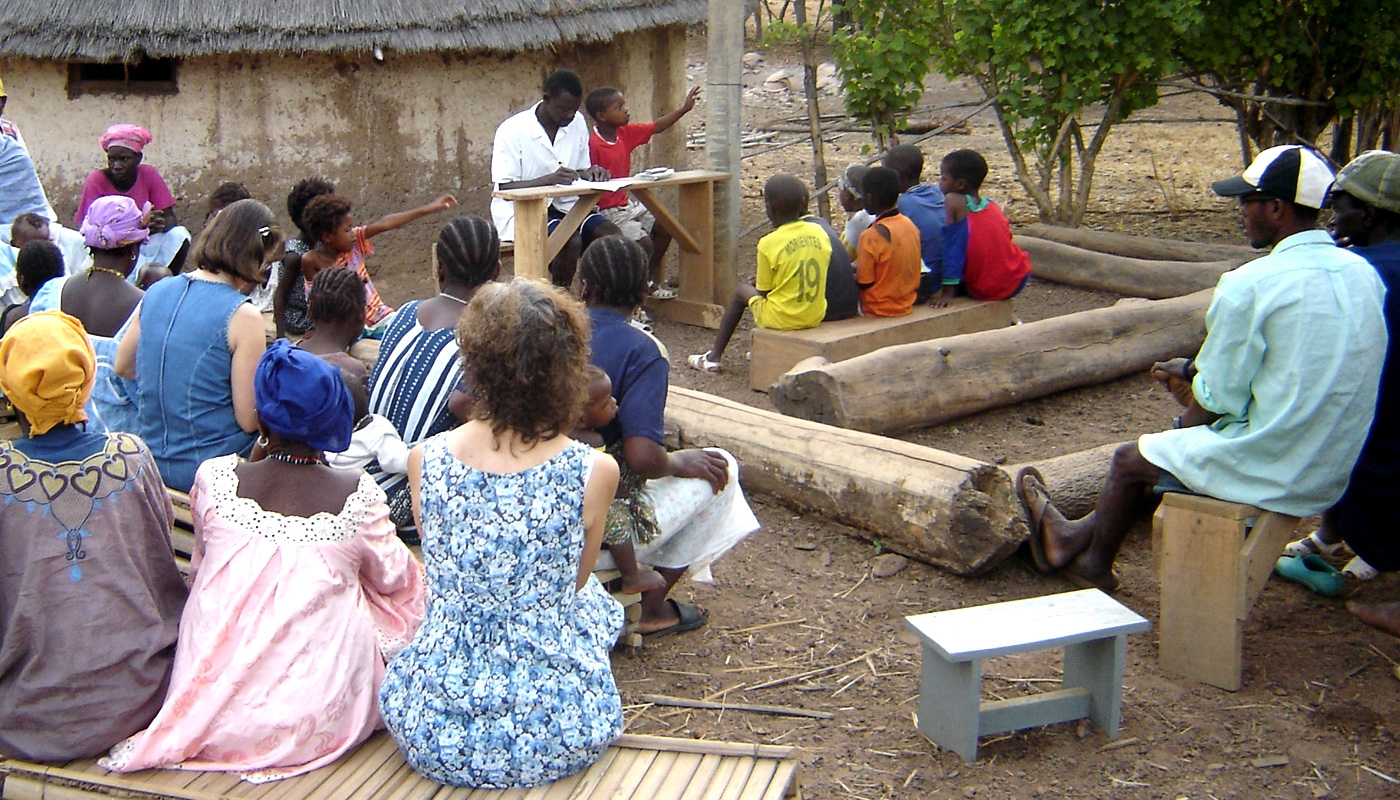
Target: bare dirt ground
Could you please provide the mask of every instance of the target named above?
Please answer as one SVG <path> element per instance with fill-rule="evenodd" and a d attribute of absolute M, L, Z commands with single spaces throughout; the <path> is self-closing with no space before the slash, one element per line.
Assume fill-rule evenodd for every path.
<path fill-rule="evenodd" d="M 983 739 L 980 760 L 969 765 L 916 732 L 910 715 L 917 709 L 919 651 L 903 623 L 904 615 L 1061 592 L 1073 587 L 1011 561 L 978 578 L 958 578 L 916 562 L 888 579 L 870 575 L 876 549 L 824 518 L 792 512 L 766 497 L 753 497 L 763 527 L 715 567 L 714 585 L 686 584 L 676 594 L 711 609 L 711 623 L 701 631 L 652 643 L 634 657 L 617 655 L 614 665 L 631 732 L 790 745 L 799 748 L 803 797 L 866 800 L 933 797 L 1352 798 L 1400 797 L 1400 752 L 1389 726 L 1400 698 L 1400 642 L 1356 623 L 1341 604 L 1277 579 L 1270 581 L 1246 626 L 1244 689 L 1233 694 L 1167 674 L 1157 667 L 1155 633 L 1131 636 L 1123 697 L 1123 729 L 1117 743 L 1086 723 L 1071 723 Z M 1240 169 L 1234 128 L 1217 122 L 1227 115 L 1209 99 L 1180 95 L 1146 111 L 1116 132 L 1102 156 L 1088 226 L 1197 241 L 1240 242 L 1233 206 L 1210 196 L 1209 181 Z M 909 440 L 993 462 L 1018 462 L 1121 441 L 1164 427 L 1176 411 L 1173 402 L 1144 375 L 1066 393 L 915 432 Z M 768 408 L 767 396 L 749 391 L 742 354 L 749 348 L 747 327 L 731 343 L 724 375 L 703 375 L 684 368 L 684 355 L 708 348 L 710 332 L 661 322 L 656 333 L 671 348 L 673 383 Z M 989 114 L 970 119 L 966 134 L 935 137 L 922 145 L 933 167 L 943 152 L 969 146 L 987 156 L 993 170 L 984 193 L 1001 201 L 1015 223 L 1032 221 L 1034 211 L 1013 179 L 1003 144 Z M 1012 697 L 1052 689 L 1060 668 L 1057 654 L 1037 654 L 985 662 L 984 698 Z M 801 144 L 745 160 L 744 228 L 761 219 L 761 185 L 768 176 L 781 170 L 811 179 L 811 148 Z M 1117 599 L 1156 623 L 1159 590 L 1145 538 L 1129 540 L 1119 565 L 1124 585 Z M 1030 320 L 1111 304 L 1117 296 L 1033 282 L 1016 302 L 1018 317 Z M 646 693 L 831 712 L 830 720 L 670 708 L 641 702 Z M 427 268 L 386 263 L 376 280 L 390 303 L 433 292 Z M 748 91 L 745 125 L 802 114 L 799 94 Z M 932 78 L 923 105 L 980 101 L 970 84 Z M 829 144 L 828 159 L 834 170 L 863 158 L 868 136 L 848 133 Z M 792 55 L 764 53 L 765 61 L 745 78 L 751 88 L 783 65 L 800 72 Z M 694 38 L 689 72 L 693 82 L 704 82 L 704 39 Z M 1389 576 L 1363 591 L 1373 597 L 1398 595 L 1397 581 Z M 820 670 L 808 678 L 761 689 L 763 683 Z M 703 127 L 703 107 L 686 119 L 693 134 Z M 739 278 L 753 280 L 752 258 L 743 256 Z M 945 118 L 962 112 L 942 106 L 931 113 Z M 761 231 L 740 244 L 749 254 Z M 825 110 L 838 109 L 838 98 L 826 96 Z"/>

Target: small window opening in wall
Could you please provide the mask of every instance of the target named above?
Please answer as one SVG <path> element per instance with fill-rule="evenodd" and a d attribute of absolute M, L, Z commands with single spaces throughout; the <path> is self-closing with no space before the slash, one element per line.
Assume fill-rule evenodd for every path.
<path fill-rule="evenodd" d="M 68 68 L 68 93 L 70 98 L 87 94 L 146 94 L 150 95 L 173 94 L 178 92 L 176 77 L 177 63 L 175 59 L 159 59 L 143 58 L 132 62 L 88 63 L 69 63 Z"/>

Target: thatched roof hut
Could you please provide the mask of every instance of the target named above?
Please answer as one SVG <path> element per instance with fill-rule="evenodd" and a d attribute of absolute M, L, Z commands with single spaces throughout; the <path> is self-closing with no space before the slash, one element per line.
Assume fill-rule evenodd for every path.
<path fill-rule="evenodd" d="M 369 218 L 431 199 L 439 191 L 455 191 L 467 211 L 486 214 L 492 139 L 497 123 L 539 98 L 542 77 L 561 65 L 576 68 L 589 88 L 604 83 L 623 87 L 638 120 L 673 108 L 685 93 L 685 27 L 705 19 L 706 0 L 385 0 L 213 3 L 208 0 L 10 0 L 0 4 L 0 72 L 10 97 L 6 115 L 21 127 L 59 215 L 72 214 L 84 175 L 104 162 L 95 140 L 107 125 L 118 120 L 146 125 L 156 137 L 145 159 L 160 170 L 177 196 L 179 217 L 198 224 L 208 192 L 223 180 L 240 180 L 277 210 L 296 179 L 326 174 L 357 202 L 357 216 Z M 678 166 L 684 157 L 683 136 L 660 137 L 641 158 Z"/>
<path fill-rule="evenodd" d="M 0 56 L 63 61 L 129 61 L 142 56 L 184 58 L 232 53 L 290 54 L 368 52 L 378 48 L 406 53 L 433 51 L 482 52 L 515 52 L 570 44 L 604 42 L 622 34 L 671 25 L 690 25 L 706 18 L 706 0 L 463 0 L 362 0 L 358 2 L 306 2 L 212 3 L 205 0 L 122 2 L 115 0 L 61 0 L 30 2 L 12 0 L 0 6 Z"/>

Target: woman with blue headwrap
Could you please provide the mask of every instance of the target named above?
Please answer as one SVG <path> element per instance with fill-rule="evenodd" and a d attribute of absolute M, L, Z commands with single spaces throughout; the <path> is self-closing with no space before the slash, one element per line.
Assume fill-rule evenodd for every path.
<path fill-rule="evenodd" d="M 351 438 L 354 405 L 337 368 L 281 339 L 264 353 L 254 375 L 254 389 L 265 458 L 250 464 L 230 455 L 207 461 L 198 469 L 190 496 L 197 541 L 190 572 L 191 592 L 182 619 L 170 689 L 163 707 L 149 728 L 114 748 L 103 766 L 122 772 L 178 765 L 184 769 L 237 772 L 253 783 L 292 776 L 329 764 L 367 738 L 381 724 L 375 701 L 387 660 L 412 639 L 423 614 L 425 593 L 421 566 L 396 536 L 383 493 L 369 476 L 327 467 L 324 452 L 344 450 Z"/>

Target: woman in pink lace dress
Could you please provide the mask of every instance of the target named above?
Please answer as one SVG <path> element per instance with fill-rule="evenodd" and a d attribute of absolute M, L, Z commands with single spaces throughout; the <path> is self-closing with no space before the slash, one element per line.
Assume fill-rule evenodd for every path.
<path fill-rule="evenodd" d="M 386 660 L 409 642 L 422 619 L 425 594 L 421 567 L 395 534 L 383 493 L 368 475 L 335 470 L 325 465 L 324 452 L 344 450 L 351 436 L 352 401 L 335 367 L 280 340 L 263 355 L 255 376 L 255 394 L 267 458 L 244 464 L 234 456 L 213 459 L 200 466 L 190 495 L 198 544 L 191 562 L 191 592 L 182 618 L 169 694 L 151 727 L 113 748 L 103 765 L 119 773 L 155 767 L 238 772 L 253 783 L 287 777 L 325 766 L 367 738 L 381 723 L 375 702 Z"/>

